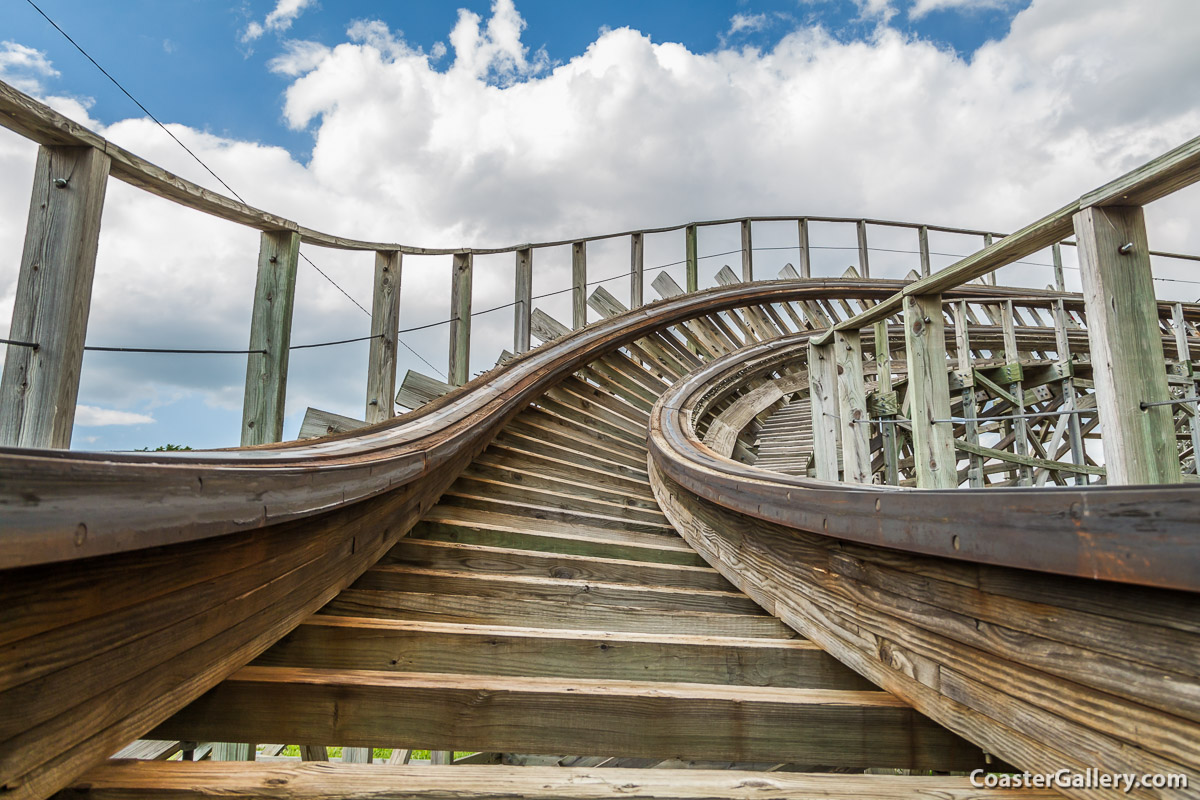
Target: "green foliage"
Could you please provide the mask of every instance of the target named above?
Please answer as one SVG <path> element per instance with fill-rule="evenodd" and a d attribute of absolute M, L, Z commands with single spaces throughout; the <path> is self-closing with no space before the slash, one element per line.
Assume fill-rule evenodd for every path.
<path fill-rule="evenodd" d="M 170 443 L 156 447 L 151 451 L 150 448 L 146 447 L 136 449 L 135 452 L 164 452 L 189 451 L 193 449 L 189 446 Z"/>

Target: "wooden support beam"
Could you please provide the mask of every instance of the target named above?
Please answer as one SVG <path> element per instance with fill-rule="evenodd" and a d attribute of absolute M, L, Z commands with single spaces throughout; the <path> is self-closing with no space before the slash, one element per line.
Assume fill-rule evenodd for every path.
<path fill-rule="evenodd" d="M 367 422 L 309 407 L 306 412 L 301 424 L 298 439 L 314 438 L 357 429 L 365 426 Z"/>
<path fill-rule="evenodd" d="M 753 281 L 753 256 L 752 233 L 752 225 L 751 220 L 747 219 L 742 221 L 740 225 L 741 233 L 742 277 L 742 282 L 749 282 Z"/>
<path fill-rule="evenodd" d="M 385 739 L 397 745 L 503 752 L 599 752 L 610 756 L 708 758 L 827 764 L 836 766 L 963 770 L 983 765 L 980 751 L 884 691 L 842 691 L 714 686 L 631 681 L 573 681 L 554 678 L 527 678 L 246 667 L 160 726 L 154 736 L 167 731 L 243 731 L 253 738 L 287 742 L 308 736 L 362 747 Z"/>
<path fill-rule="evenodd" d="M 291 330 L 300 239 L 295 231 L 268 231 L 261 235 L 257 276 L 248 350 L 266 351 L 248 354 L 241 437 L 241 446 L 247 446 L 282 441 Z"/>
<path fill-rule="evenodd" d="M 1172 318 L 1176 342 L 1177 357 L 1186 374 L 1190 379 L 1187 384 L 1186 396 L 1200 396 L 1200 381 L 1195 380 L 1198 376 L 1194 373 L 1191 357 L 1187 323 L 1184 317 L 1182 303 L 1175 303 L 1172 307 Z M 1192 413 L 1188 416 L 1188 427 L 1192 446 L 1193 472 L 1200 473 L 1200 407 L 1191 406 Z"/>
<path fill-rule="evenodd" d="M 923 225 L 918 228 L 920 266 L 920 275 L 922 278 L 927 277 L 931 274 L 931 267 L 930 252 L 928 236 L 928 227 Z"/>
<path fill-rule="evenodd" d="M 1065 292 L 1065 286 L 1064 271 L 1060 244 L 1057 243 L 1052 246 L 1052 258 L 1055 280 L 1054 286 L 1057 291 L 1061 292 Z"/>
<path fill-rule="evenodd" d="M 439 379 L 430 377 L 410 369 L 406 371 L 405 375 L 395 399 L 396 404 L 408 409 L 415 409 L 449 392 L 453 387 Z"/>
<path fill-rule="evenodd" d="M 807 218 L 801 218 L 798 223 L 799 272 L 800 277 L 806 279 L 811 277 L 811 252 L 809 234 L 809 222 Z"/>
<path fill-rule="evenodd" d="M 866 421 L 869 416 L 866 412 L 865 386 L 862 361 L 861 338 L 859 331 L 840 331 L 835 336 L 833 345 L 838 388 L 838 404 L 844 481 L 869 485 L 872 481 L 870 438 L 870 426 Z"/>
<path fill-rule="evenodd" d="M 635 232 L 631 237 L 631 283 L 630 308 L 637 308 L 644 304 L 644 234 Z"/>
<path fill-rule="evenodd" d="M 378 251 L 375 260 L 375 275 L 371 322 L 371 339 L 369 351 L 365 421 L 370 424 L 387 420 L 394 416 L 394 396 L 396 392 L 397 350 L 401 292 L 402 256 L 398 251 Z"/>
<path fill-rule="evenodd" d="M 94 148 L 41 146 L 38 152 L 10 329 L 7 339 L 36 344 L 37 348 L 9 344 L 0 385 L 0 445 L 13 447 L 70 448 L 81 371 L 102 213 L 110 164 L 109 156 Z"/>
<path fill-rule="evenodd" d="M 950 402 L 941 295 L 904 296 L 904 321 L 907 355 L 908 377 L 915 468 L 918 488 L 956 488 L 957 477 L 952 424 L 933 422 L 950 418 Z"/>
<path fill-rule="evenodd" d="M 856 224 L 857 241 L 858 249 L 859 272 L 862 278 L 870 278 L 869 263 L 869 257 L 867 239 L 866 224 L 866 220 L 859 220 Z"/>
<path fill-rule="evenodd" d="M 528 351 L 531 346 L 531 335 L 530 318 L 532 311 L 532 282 L 533 248 L 523 248 L 516 251 L 514 325 L 514 352 L 518 354 Z"/>
<path fill-rule="evenodd" d="M 839 408 L 836 358 L 831 345 L 818 346 L 810 344 L 808 352 L 809 378 L 812 420 L 813 454 L 817 479 L 835 481 L 839 479 L 838 458 L 838 445 L 839 425 L 837 417 Z"/>
<path fill-rule="evenodd" d="M 368 747 L 343 747 L 342 754 L 342 762 L 354 764 L 367 764 L 372 763 L 372 748 Z"/>
<path fill-rule="evenodd" d="M 698 248 L 697 227 L 693 225 L 687 225 L 685 231 L 686 292 L 690 293 L 698 290 Z"/>
<path fill-rule="evenodd" d="M 586 241 L 579 241 L 572 244 L 572 328 L 576 329 L 584 327 L 587 323 L 587 306 L 586 302 L 587 286 Z"/>
<path fill-rule="evenodd" d="M 962 383 L 962 415 L 966 421 L 964 425 L 964 435 L 967 442 L 972 445 L 979 445 L 977 417 L 978 407 L 974 384 L 973 354 L 971 350 L 966 301 L 961 301 L 954 304 L 953 309 L 959 377 Z M 977 488 L 984 486 L 984 474 L 982 457 L 977 453 L 969 452 L 968 469 L 968 485 Z"/>
<path fill-rule="evenodd" d="M 1141 404 L 1170 400 L 1143 213 L 1141 207 L 1088 207 L 1074 215 L 1097 405 L 1104 434 L 1104 449 L 1109 485 L 1176 483 L 1182 480 L 1175 442 L 1172 405 L 1143 408 Z"/>
<path fill-rule="evenodd" d="M 882 320 L 874 324 L 875 349 L 877 376 L 877 386 L 879 394 L 888 394 L 893 391 L 892 372 L 892 360 L 887 320 Z M 896 425 L 888 423 L 880 424 L 884 464 L 884 482 L 888 485 L 897 485 L 899 481 L 897 435 Z M 895 414 L 880 414 L 882 419 L 895 419 Z"/>
<path fill-rule="evenodd" d="M 458 253 L 453 256 L 450 314 L 448 379 L 451 385 L 460 386 L 466 383 L 469 379 L 470 341 L 472 292 L 473 258 L 472 253 Z"/>
<path fill-rule="evenodd" d="M 212 746 L 212 761 L 255 761 L 255 748 L 253 744 L 245 743 L 236 743 L 214 742 Z"/>
<path fill-rule="evenodd" d="M 1002 333 L 1006 364 L 1020 364 L 1020 353 L 1017 349 L 1013 303 L 1011 299 L 1004 301 L 1002 308 Z M 1022 418 L 1011 421 L 1014 434 L 1013 444 L 1016 455 L 1023 458 L 1029 456 L 1030 445 L 1029 434 L 1029 420 Z M 1023 381 L 1019 379 L 1010 385 L 1010 391 L 1015 401 L 1012 413 L 1019 415 L 1024 414 L 1026 410 Z M 1019 467 L 1017 471 L 1016 484 L 1020 486 L 1032 486 L 1032 471 L 1028 465 L 1018 461 Z"/>

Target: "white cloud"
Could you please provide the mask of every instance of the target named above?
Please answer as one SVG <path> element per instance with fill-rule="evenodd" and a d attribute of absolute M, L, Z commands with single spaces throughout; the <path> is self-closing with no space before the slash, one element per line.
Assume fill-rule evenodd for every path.
<path fill-rule="evenodd" d="M 842 41 L 819 29 L 797 28 L 770 50 L 697 53 L 626 28 L 601 32 L 586 51 L 552 68 L 521 41 L 522 20 L 510 1 L 498 0 L 489 19 L 462 13 L 450 36 L 450 66 L 442 68 L 381 22 L 356 22 L 339 45 L 292 42 L 270 67 L 291 79 L 283 104 L 286 122 L 314 133 L 312 159 L 302 164 L 281 149 L 172 126 L 172 130 L 253 204 L 319 229 L 351 237 L 425 245 L 495 246 L 746 214 L 797 214 L 889 218 L 1012 231 L 1195 134 L 1200 127 L 1200 53 L 1187 26 L 1164 27 L 1123 0 L 1038 0 L 1014 18 L 1009 34 L 965 59 L 880 24 L 866 41 Z M 109 184 L 88 343 L 241 349 L 247 345 L 258 233 L 196 214 L 113 180 Z M 156 398 L 191 397 L 214 409 L 240 408 L 245 356 L 166 357 L 92 353 L 85 358 L 83 403 L 106 408 L 150 408 Z M 309 405 L 361 416 L 367 349 L 353 345 L 293 353 L 288 397 L 289 415 Z M 295 344 L 366 335 L 367 317 L 303 262 L 297 287 Z M 438 322 L 448 316 L 449 258 L 405 257 L 401 326 Z M 213 187 L 213 180 L 149 120 L 130 119 L 99 129 L 119 144 L 194 181 Z M 35 147 L 0 130 L 0 220 L 25 218 Z M 1151 206 L 1152 243 L 1161 249 L 1200 252 L 1200 222 L 1173 200 Z M 370 306 L 373 255 L 305 248 L 306 253 L 360 302 Z M 512 257 L 480 257 L 476 263 L 474 306 L 480 310 L 512 301 Z M 511 343 L 511 309 L 474 320 L 476 370 Z M 0 227 L 0 318 L 10 314 L 21 245 L 21 226 Z M 535 252 L 535 294 L 569 286 L 569 256 L 561 252 Z M 589 247 L 589 274 L 600 277 L 628 270 L 628 243 Z M 403 337 L 442 370 L 447 345 L 445 325 Z M 647 241 L 647 265 L 679 260 L 683 237 Z M 187 431 L 167 430 L 170 403 L 155 409 L 164 440 L 194 444 Z M 1162 14 L 1185 18 L 1194 0 L 1158 0 Z M 560 297 L 537 301 L 561 319 L 570 317 L 568 301 Z M 715 244 L 719 230 L 703 231 L 701 252 L 735 249 Z M 839 274 L 852 257 L 832 251 L 828 267 Z M 402 349 L 400 366 L 433 372 Z M 768 245 L 769 231 L 756 227 L 755 244 Z M 705 280 L 723 262 L 703 261 Z M 607 286 L 626 297 L 627 279 Z M 237 442 L 233 424 L 224 443 Z"/>
<path fill-rule="evenodd" d="M 316 4 L 316 0 L 278 0 L 272 11 L 268 13 L 263 22 L 251 21 L 247 26 L 242 35 L 241 40 L 244 44 L 259 39 L 267 31 L 282 33 L 290 29 L 295 20 L 308 8 Z"/>
<path fill-rule="evenodd" d="M 0 41 L 0 79 L 27 93 L 39 93 L 43 92 L 41 80 L 45 78 L 57 77 L 59 73 L 47 58 L 44 52 L 10 41 Z"/>
<path fill-rule="evenodd" d="M 766 13 L 753 14 L 743 14 L 739 13 L 734 15 L 730 18 L 730 25 L 726 35 L 733 35 L 744 32 L 752 32 L 761 30 L 766 27 L 769 21 L 768 17 Z"/>
<path fill-rule="evenodd" d="M 933 11 L 956 10 L 968 12 L 989 9 L 1000 9 L 1012 7 L 1017 4 L 1020 0 L 916 0 L 908 12 L 909 18 L 915 20 Z"/>
<path fill-rule="evenodd" d="M 152 424 L 157 421 L 151 416 L 137 413 L 80 404 L 76 406 L 75 425 L 83 427 L 118 426 Z"/>

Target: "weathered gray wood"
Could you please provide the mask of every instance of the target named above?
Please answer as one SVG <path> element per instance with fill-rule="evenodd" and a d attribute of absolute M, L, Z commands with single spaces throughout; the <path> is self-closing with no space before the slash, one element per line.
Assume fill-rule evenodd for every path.
<path fill-rule="evenodd" d="M 954 488 L 957 484 L 952 424 L 933 422 L 950 418 L 950 406 L 943 319 L 940 294 L 904 298 L 904 321 L 913 435 L 914 463 L 918 486 L 922 488 Z"/>
<path fill-rule="evenodd" d="M 1105 208 L 1087 208 L 1074 215 L 1097 405 L 1104 434 L 1104 452 L 1110 485 L 1178 483 L 1182 478 L 1175 446 L 1172 406 L 1160 406 L 1142 409 L 1140 403 L 1170 400 L 1168 387 L 1143 214 L 1141 208 L 1116 206 Z M 1133 245 L 1127 254 L 1119 252 L 1126 244 Z"/>
<path fill-rule="evenodd" d="M 811 254 L 809 232 L 809 222 L 807 218 L 802 218 L 798 221 L 799 253 L 799 276 L 803 278 L 811 278 Z"/>
<path fill-rule="evenodd" d="M 405 375 L 395 399 L 396 404 L 409 409 L 415 409 L 445 394 L 454 388 L 449 384 L 436 378 L 430 377 L 410 369 L 406 371 Z"/>
<path fill-rule="evenodd" d="M 878 391 L 883 394 L 890 393 L 893 388 L 891 351 L 887 320 L 876 322 L 874 327 L 876 371 Z M 897 485 L 899 481 L 897 436 L 896 425 L 884 422 L 880 426 L 880 431 L 884 461 L 884 482 L 889 485 Z M 881 415 L 881 419 L 894 419 L 896 415 Z"/>
<path fill-rule="evenodd" d="M 1062 261 L 1061 248 L 1061 244 L 1057 243 L 1052 246 L 1052 260 L 1055 279 L 1054 286 L 1057 291 L 1064 292 L 1065 288 L 1064 270 Z"/>
<path fill-rule="evenodd" d="M 531 326 L 533 336 L 543 342 L 549 342 L 566 335 L 571 332 L 569 328 L 539 308 L 535 308 L 531 316 Z"/>
<path fill-rule="evenodd" d="M 9 344 L 0 385 L 0 445 L 17 447 L 70 448 L 90 305 L 97 249 L 110 160 L 105 153 L 94 148 L 42 146 L 38 152 L 9 336 L 5 338 L 38 344 L 37 349 Z"/>
<path fill-rule="evenodd" d="M 685 233 L 686 290 L 689 294 L 698 290 L 698 249 L 697 228 L 695 224 L 686 226 Z"/>
<path fill-rule="evenodd" d="M 839 422 L 836 417 L 839 409 L 836 359 L 831 346 L 810 345 L 808 355 L 814 461 L 817 479 L 835 481 L 838 477 L 838 448 Z"/>
<path fill-rule="evenodd" d="M 926 277 L 930 275 L 931 271 L 930 251 L 928 237 L 928 227 L 923 225 L 918 227 L 920 269 L 920 277 Z"/>
<path fill-rule="evenodd" d="M 328 761 L 328 752 L 326 746 L 314 745 L 300 745 L 301 760 L 305 762 L 323 762 Z"/>
<path fill-rule="evenodd" d="M 147 740 L 139 739 L 114 754 L 111 758 L 118 759 L 164 760 L 185 749 L 191 749 L 195 748 L 195 743 L 183 742 L 175 740 Z"/>
<path fill-rule="evenodd" d="M 587 306 L 586 302 L 587 286 L 586 242 L 580 241 L 572 244 L 572 328 L 577 329 L 583 327 L 587 324 Z"/>
<path fill-rule="evenodd" d="M 212 748 L 212 761 L 255 761 L 255 746 L 247 743 L 228 743 L 214 742 Z"/>
<path fill-rule="evenodd" d="M 1005 359 L 1008 364 L 1020 364 L 1020 354 L 1017 348 L 1013 305 L 1012 299 L 1004 300 L 1002 308 L 1002 331 L 1004 346 Z M 1014 434 L 1014 451 L 1018 457 L 1029 457 L 1030 444 L 1029 439 L 1029 420 L 1022 418 L 1011 421 Z M 1011 392 L 1015 400 L 1013 414 L 1021 415 L 1025 413 L 1024 386 L 1020 379 L 1011 384 Z M 1032 471 L 1028 465 L 1018 461 L 1019 466 L 1016 483 L 1021 486 L 1028 486 L 1032 484 Z M 993 286 L 997 274 L 992 273 Z"/>
<path fill-rule="evenodd" d="M 644 304 L 644 236 L 640 233 L 633 233 L 631 237 L 631 283 L 630 308 L 637 308 Z"/>
<path fill-rule="evenodd" d="M 449 333 L 449 359 L 448 376 L 450 384 L 457 386 L 465 384 L 469 378 L 473 258 L 472 253 L 458 253 L 453 256 Z"/>
<path fill-rule="evenodd" d="M 368 747 L 344 747 L 342 753 L 342 763 L 368 764 L 372 762 L 372 749 Z"/>
<path fill-rule="evenodd" d="M 309 407 L 306 412 L 301 425 L 298 438 L 302 439 L 319 437 L 351 430 L 363 427 L 369 423 L 341 415 Z"/>
<path fill-rule="evenodd" d="M 975 421 L 978 409 L 974 386 L 973 355 L 971 349 L 965 300 L 953 305 L 959 378 L 962 382 L 962 415 L 965 420 L 964 427 L 964 435 L 967 442 L 972 445 L 979 445 L 978 425 Z M 968 468 L 968 484 L 972 487 L 980 487 L 984 485 L 984 475 L 982 459 L 978 453 L 969 453 Z"/>
<path fill-rule="evenodd" d="M 381 251 L 376 253 L 374 289 L 371 320 L 371 339 L 368 360 L 367 388 L 365 422 L 371 424 L 389 419 L 395 415 L 393 397 L 396 391 L 397 349 L 401 293 L 402 255 L 396 251 Z"/>
<path fill-rule="evenodd" d="M 867 241 L 866 220 L 858 220 L 856 226 L 858 252 L 859 270 L 862 278 L 870 278 L 869 263 L 869 257 Z"/>
<path fill-rule="evenodd" d="M 241 446 L 247 446 L 282 441 L 291 330 L 300 239 L 295 231 L 268 231 L 261 235 L 257 276 L 248 350 L 266 351 L 248 354 L 241 437 Z"/>
<path fill-rule="evenodd" d="M 833 346 L 838 388 L 838 402 L 842 448 L 843 480 L 853 483 L 872 483 L 870 438 L 870 428 L 866 421 L 869 417 L 866 411 L 865 387 L 862 360 L 861 339 L 859 331 L 844 331 L 836 334 Z"/>
<path fill-rule="evenodd" d="M 741 233 L 742 277 L 742 282 L 751 282 L 753 279 L 753 253 L 751 221 L 750 218 L 742 221 L 740 225 Z"/>
<path fill-rule="evenodd" d="M 1066 321 L 1067 317 L 1064 302 L 1061 298 L 1055 301 L 1053 312 L 1057 358 L 1067 376 L 1062 381 L 1063 400 L 1061 410 L 1066 411 L 1074 410 L 1077 406 L 1075 381 L 1073 375 L 1071 350 Z M 1085 464 L 1085 455 L 1079 414 L 1071 414 L 1066 417 L 1066 433 L 1068 437 L 1072 464 Z M 1077 485 L 1086 484 L 1086 477 L 1077 473 L 1074 480 Z"/>
<path fill-rule="evenodd" d="M 531 338 L 530 316 L 532 312 L 532 278 L 533 252 L 532 248 L 524 248 L 516 250 L 514 323 L 514 352 L 518 354 L 528 351 L 531 345 Z"/>
<path fill-rule="evenodd" d="M 1182 304 L 1176 302 L 1172 307 L 1172 320 L 1176 341 L 1177 358 L 1186 376 L 1190 379 L 1187 383 L 1187 396 L 1200 396 L 1200 381 L 1197 381 L 1191 358 L 1187 321 L 1184 316 Z M 1192 446 L 1193 472 L 1200 473 L 1200 408 L 1191 405 L 1191 412 L 1188 418 L 1188 427 Z"/>

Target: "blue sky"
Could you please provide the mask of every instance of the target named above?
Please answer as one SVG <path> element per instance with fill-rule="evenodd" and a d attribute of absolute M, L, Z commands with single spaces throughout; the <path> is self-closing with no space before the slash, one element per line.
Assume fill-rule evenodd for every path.
<path fill-rule="evenodd" d="M 371 240 L 446 247 L 487 247 L 713 219 L 782 214 L 900 219 L 999 231 L 1013 230 L 1200 132 L 1200 9 L 1194 0 L 831 0 L 568 3 L 532 0 L 476 0 L 432 3 L 251 0 L 244 2 L 35 0 L 70 34 L 248 202 L 327 232 Z M 231 349 L 246 348 L 258 233 L 204 217 L 110 180 L 88 332 L 88 344 Z M 205 447 L 236 445 L 245 367 L 244 356 L 177 357 L 90 353 L 85 359 L 73 447 L 126 450 L 170 442 Z M 217 190 L 221 188 L 23 0 L 8 0 L 0 27 L 0 77 L 152 162 Z M 361 418 L 367 349 L 362 343 L 293 354 L 284 436 L 294 437 L 308 405 Z M 0 319 L 11 315 L 35 146 L 0 128 Z M 368 316 L 304 263 L 298 276 L 294 344 L 366 336 Z M 449 258 L 405 257 L 401 328 L 448 319 Z M 1165 250 L 1200 252 L 1200 227 L 1190 192 L 1150 207 L 1151 244 Z M 305 247 L 304 252 L 360 303 L 370 305 L 372 255 Z M 512 258 L 476 258 L 473 307 L 488 309 L 512 300 Z M 485 370 L 512 341 L 510 310 L 475 317 L 471 371 Z M 400 367 L 435 375 L 446 368 L 447 332 L 440 324 L 402 337 L 420 356 L 401 350 Z M 793 256 L 795 226 L 761 224 L 754 231 L 757 273 L 769 278 Z M 900 278 L 916 264 L 912 241 L 871 229 L 873 273 Z M 854 244 L 853 227 L 815 226 L 812 234 L 823 255 L 815 274 L 841 275 Z M 570 254 L 560 248 L 535 251 L 534 292 L 559 292 L 570 285 Z M 738 248 L 737 231 L 711 227 L 701 236 L 702 284 L 711 283 L 722 253 Z M 616 276 L 629 269 L 627 241 L 589 247 L 589 277 Z M 681 236 L 647 237 L 647 266 L 681 260 Z M 1042 288 L 1049 281 L 1043 267 L 1012 268 L 1003 280 Z M 953 237 L 931 243 L 938 252 L 965 254 L 982 243 Z M 538 302 L 550 315 L 569 320 L 569 302 L 561 293 Z M 1194 301 L 1195 284 L 1161 282 L 1158 289 Z M 1193 280 L 1189 266 L 1166 262 L 1158 274 Z M 628 278 L 615 278 L 604 287 L 627 300 Z"/>
<path fill-rule="evenodd" d="M 98 3 L 93 0 L 36 0 L 37 4 L 156 116 L 230 137 L 277 144 L 303 159 L 312 145 L 310 134 L 283 125 L 280 117 L 281 95 L 289 81 L 266 68 L 283 38 L 310 40 L 333 46 L 344 40 L 348 22 L 357 19 L 381 19 L 412 44 L 429 52 L 437 42 L 445 43 L 461 7 L 487 17 L 491 0 L 356 2 L 325 0 L 305 8 L 282 35 L 269 33 L 254 42 L 241 41 L 248 23 L 266 18 L 275 0 L 247 0 L 241 3 L 206 0 L 123 0 L 119 3 Z M 679 42 L 697 54 L 728 47 L 770 48 L 798 26 L 821 25 L 840 39 L 870 38 L 879 20 L 853 0 L 690 0 L 612 0 L 564 3 L 559 0 L 523 0 L 517 7 L 527 23 L 522 41 L 533 50 L 544 49 L 552 63 L 563 63 L 583 52 L 603 28 L 631 27 L 650 35 L 657 42 Z M 62 75 L 46 81 L 46 89 L 94 98 L 93 117 L 107 123 L 136 114 L 138 110 L 24 0 L 12 0 L 0 36 L 43 51 Z M 1014 15 L 1028 5 L 1028 0 L 1015 0 L 935 9 L 912 19 L 910 0 L 899 0 L 890 27 L 950 49 L 966 60 L 985 41 L 1003 38 Z M 739 16 L 750 25 L 731 34 L 731 21 Z"/>

